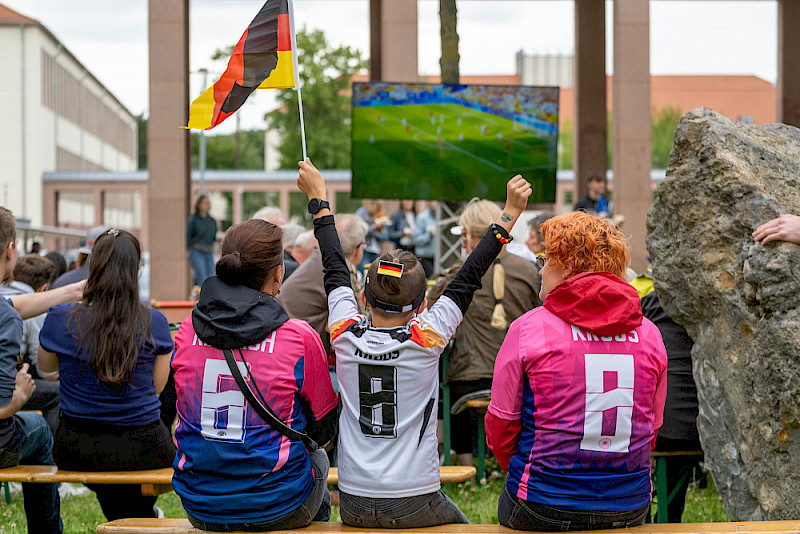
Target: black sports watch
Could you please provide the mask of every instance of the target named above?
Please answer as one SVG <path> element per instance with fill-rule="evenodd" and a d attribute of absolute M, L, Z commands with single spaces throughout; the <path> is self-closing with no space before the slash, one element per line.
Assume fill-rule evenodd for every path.
<path fill-rule="evenodd" d="M 328 201 L 322 200 L 318 198 L 314 198 L 309 200 L 308 206 L 308 210 L 309 214 L 313 215 L 317 214 L 321 210 L 326 208 L 330 210 L 330 205 Z"/>

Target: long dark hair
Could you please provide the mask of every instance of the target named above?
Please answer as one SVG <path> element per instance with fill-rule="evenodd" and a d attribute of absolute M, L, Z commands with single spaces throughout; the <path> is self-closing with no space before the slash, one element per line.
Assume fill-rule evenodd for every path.
<path fill-rule="evenodd" d="M 73 310 L 69 322 L 71 330 L 77 333 L 80 349 L 90 351 L 90 363 L 101 382 L 121 386 L 129 382 L 141 348 L 150 336 L 151 318 L 149 309 L 139 301 L 138 277 L 141 255 L 140 243 L 133 235 L 123 230 L 111 229 L 96 240 L 89 261 L 89 270 L 83 298 Z"/>

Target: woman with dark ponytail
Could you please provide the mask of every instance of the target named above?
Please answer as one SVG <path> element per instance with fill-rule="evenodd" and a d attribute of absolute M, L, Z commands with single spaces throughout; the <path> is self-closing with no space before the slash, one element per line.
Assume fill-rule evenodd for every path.
<path fill-rule="evenodd" d="M 183 322 L 176 336 L 176 350 L 172 363 L 175 374 L 179 420 L 175 434 L 178 451 L 173 482 L 191 523 L 197 528 L 213 531 L 261 531 L 298 528 L 330 518 L 330 496 L 327 490 L 328 461 L 325 451 L 306 444 L 308 438 L 323 446 L 336 435 L 338 399 L 333 390 L 320 336 L 304 321 L 291 319 L 276 299 L 284 276 L 282 229 L 264 220 L 254 219 L 230 227 L 222 244 L 220 260 L 216 263 L 216 274 L 204 282 L 199 301 L 190 317 Z M 265 404 L 283 424 L 280 432 L 257 412 L 255 404 Z M 235 367 L 252 394 L 255 403 L 248 400 L 232 374 Z M 298 441 L 298 433 L 307 435 Z"/>
<path fill-rule="evenodd" d="M 169 431 L 160 420 L 160 403 L 158 397 L 166 382 L 169 372 L 169 361 L 173 346 L 167 321 L 161 313 L 146 306 L 139 301 L 138 277 L 141 260 L 140 246 L 133 234 L 112 228 L 96 240 L 89 263 L 89 272 L 82 300 L 75 304 L 65 304 L 51 308 L 40 333 L 39 367 L 46 372 L 59 371 L 61 420 L 55 437 L 54 454 L 57 465 L 62 469 L 82 471 L 118 471 L 162 468 L 170 465 L 176 453 Z M 129 517 L 156 517 L 159 511 L 153 507 L 157 498 L 142 496 L 140 485 L 103 485 L 87 484 L 96 494 L 107 520 Z"/>

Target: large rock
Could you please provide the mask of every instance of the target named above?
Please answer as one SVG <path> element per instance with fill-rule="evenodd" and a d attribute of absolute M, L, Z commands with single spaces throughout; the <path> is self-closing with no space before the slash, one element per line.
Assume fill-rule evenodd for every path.
<path fill-rule="evenodd" d="M 666 180 L 660 185 L 648 217 L 647 247 L 651 255 L 656 289 L 666 311 L 689 331 L 696 344 L 692 353 L 700 406 L 698 425 L 708 465 L 731 520 L 800 519 L 800 246 L 788 243 L 755 244 L 750 234 L 757 226 L 784 213 L 800 214 L 800 130 L 784 125 L 755 126 L 734 122 L 705 107 L 686 113 L 677 128 Z"/>

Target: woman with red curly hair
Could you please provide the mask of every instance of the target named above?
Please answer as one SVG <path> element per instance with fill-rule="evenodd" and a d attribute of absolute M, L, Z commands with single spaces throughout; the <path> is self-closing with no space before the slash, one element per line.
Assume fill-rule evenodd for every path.
<path fill-rule="evenodd" d="M 667 355 L 658 328 L 643 316 L 637 291 L 623 280 L 631 255 L 625 236 L 607 221 L 581 211 L 552 218 L 540 226 L 546 247 L 546 261 L 540 270 L 542 305 L 514 321 L 496 359 L 491 403 L 486 416 L 487 441 L 508 476 L 498 504 L 499 523 L 518 530 L 557 531 L 626 527 L 641 524 L 650 511 L 650 451 L 662 419 L 666 390 Z"/>

